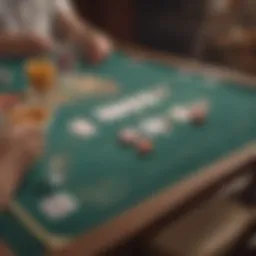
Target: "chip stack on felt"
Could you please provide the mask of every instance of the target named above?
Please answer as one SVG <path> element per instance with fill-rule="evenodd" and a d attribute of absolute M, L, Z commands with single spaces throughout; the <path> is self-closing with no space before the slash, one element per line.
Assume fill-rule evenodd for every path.
<path fill-rule="evenodd" d="M 119 135 L 119 139 L 123 145 L 129 146 L 136 149 L 137 150 L 139 154 L 146 154 L 150 153 L 153 149 L 153 145 L 150 139 L 143 136 L 140 132 L 135 129 L 129 128 L 122 130 Z"/>

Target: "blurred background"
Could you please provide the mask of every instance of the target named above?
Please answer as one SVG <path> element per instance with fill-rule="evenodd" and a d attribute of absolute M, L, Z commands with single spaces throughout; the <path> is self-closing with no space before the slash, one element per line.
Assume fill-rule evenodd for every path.
<path fill-rule="evenodd" d="M 204 61 L 226 66 L 250 73 L 256 73 L 256 31 L 255 27 L 256 23 L 256 0 L 142 0 L 138 1 L 132 0 L 74 0 L 78 10 L 81 15 L 111 35 L 118 39 L 149 47 L 154 49 L 167 51 L 177 55 L 193 58 L 197 58 Z"/>

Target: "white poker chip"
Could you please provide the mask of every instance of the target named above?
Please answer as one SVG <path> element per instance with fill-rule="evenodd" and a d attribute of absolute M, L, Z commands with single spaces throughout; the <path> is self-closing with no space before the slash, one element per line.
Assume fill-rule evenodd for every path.
<path fill-rule="evenodd" d="M 96 127 L 89 121 L 81 118 L 82 119 L 76 119 L 69 124 L 69 130 L 74 134 L 78 136 L 85 137 L 91 137 L 95 135 L 97 131 Z"/>
<path fill-rule="evenodd" d="M 140 136 L 138 131 L 135 129 L 131 128 L 127 128 L 125 129 L 120 132 L 119 139 L 120 139 L 122 143 L 127 144 L 132 144 L 136 142 Z"/>
<path fill-rule="evenodd" d="M 69 216 L 73 213 L 78 209 L 79 205 L 78 199 L 70 194 L 64 193 L 62 192 L 49 197 L 45 198 L 40 202 L 39 207 L 47 217 L 53 220 L 61 220 Z"/>
<path fill-rule="evenodd" d="M 182 122 L 186 122 L 190 120 L 190 112 L 188 108 L 187 107 L 177 106 L 173 108 L 170 112 L 171 116 L 175 121 Z"/>
<path fill-rule="evenodd" d="M 208 101 L 204 100 L 200 101 L 199 101 L 192 105 L 189 110 L 190 121 L 193 121 L 195 123 L 202 123 L 206 119 L 209 109 L 209 105 Z"/>
<path fill-rule="evenodd" d="M 170 123 L 167 123 L 167 120 L 166 120 L 162 118 L 153 118 L 148 120 L 147 120 L 140 125 L 141 129 L 148 135 L 160 135 L 169 133 L 171 127 Z"/>

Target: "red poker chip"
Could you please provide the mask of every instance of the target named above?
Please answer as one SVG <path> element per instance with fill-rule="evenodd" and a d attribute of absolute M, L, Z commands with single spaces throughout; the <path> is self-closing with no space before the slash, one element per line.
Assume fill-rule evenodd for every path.
<path fill-rule="evenodd" d="M 119 138 L 122 143 L 126 145 L 130 145 L 135 144 L 139 137 L 139 135 L 137 131 L 133 129 L 124 129 L 124 131 L 123 129 L 119 135 Z"/>
<path fill-rule="evenodd" d="M 196 124 L 200 124 L 204 123 L 204 122 L 206 119 L 207 114 L 207 110 L 203 108 L 195 108 L 191 110 L 190 117 L 191 121 Z"/>
<path fill-rule="evenodd" d="M 153 146 L 152 142 L 146 139 L 142 140 L 140 140 L 137 144 L 137 148 L 139 153 L 145 155 L 143 154 L 147 154 L 153 151 Z"/>

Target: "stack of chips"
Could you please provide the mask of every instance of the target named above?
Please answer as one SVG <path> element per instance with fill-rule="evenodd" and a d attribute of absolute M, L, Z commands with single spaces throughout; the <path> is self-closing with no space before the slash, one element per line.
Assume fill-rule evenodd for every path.
<path fill-rule="evenodd" d="M 148 139 L 142 136 L 141 135 L 141 134 L 134 129 L 124 129 L 120 134 L 119 138 L 122 144 L 129 146 L 135 147 L 140 154 L 146 154 L 150 153 L 153 149 L 153 147 L 152 142 Z"/>
<path fill-rule="evenodd" d="M 208 103 L 206 102 L 200 102 L 192 106 L 192 107 L 190 111 L 190 119 L 193 124 L 198 125 L 203 124 L 205 121 L 208 113 L 209 107 Z"/>

